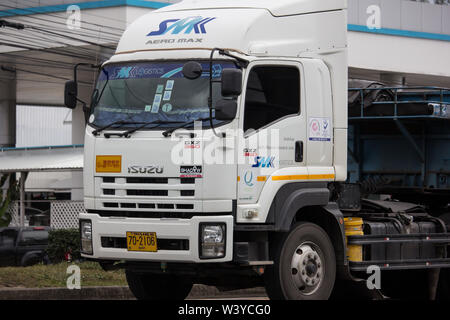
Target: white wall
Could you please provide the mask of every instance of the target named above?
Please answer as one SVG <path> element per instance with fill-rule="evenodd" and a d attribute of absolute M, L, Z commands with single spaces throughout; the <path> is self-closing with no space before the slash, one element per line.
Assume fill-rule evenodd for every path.
<path fill-rule="evenodd" d="M 16 128 L 17 132 L 16 147 L 48 146 L 57 145 L 68 145 L 72 144 L 72 111 L 66 108 L 60 107 L 47 107 L 25 106 L 20 105 L 17 106 L 16 117 L 17 121 Z"/>
<path fill-rule="evenodd" d="M 349 67 L 354 68 L 392 72 L 402 74 L 408 73 L 415 74 L 430 75 L 450 78 L 450 41 L 445 41 L 429 40 L 385 35 L 356 32 L 348 32 L 349 54 Z"/>

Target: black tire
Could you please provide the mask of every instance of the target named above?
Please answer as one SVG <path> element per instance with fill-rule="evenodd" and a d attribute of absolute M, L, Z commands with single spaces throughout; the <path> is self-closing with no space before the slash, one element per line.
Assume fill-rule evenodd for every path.
<path fill-rule="evenodd" d="M 42 263 L 42 258 L 39 256 L 35 254 L 28 256 L 23 259 L 21 263 L 21 266 L 26 267 L 35 265 L 40 263 L 41 261 Z"/>
<path fill-rule="evenodd" d="M 274 262 L 274 265 L 266 269 L 265 274 L 266 290 L 270 299 L 277 300 L 325 300 L 329 298 L 332 292 L 336 276 L 336 262 L 334 248 L 326 232 L 319 226 L 315 224 L 307 222 L 301 222 L 294 225 L 289 233 L 275 235 L 271 240 L 271 256 Z"/>
<path fill-rule="evenodd" d="M 48 255 L 46 254 L 45 254 L 42 259 L 42 263 L 45 265 L 47 265 L 51 264 L 51 261 Z"/>
<path fill-rule="evenodd" d="M 139 300 L 184 300 L 191 291 L 193 284 L 177 277 L 172 275 L 146 274 L 137 273 L 130 270 L 126 270 L 126 278 L 130 289 L 134 296 Z"/>

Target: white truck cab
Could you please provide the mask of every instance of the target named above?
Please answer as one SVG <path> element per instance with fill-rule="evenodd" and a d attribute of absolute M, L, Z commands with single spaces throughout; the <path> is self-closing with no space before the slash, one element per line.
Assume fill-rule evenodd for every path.
<path fill-rule="evenodd" d="M 194 282 L 234 287 L 250 285 L 261 280 L 262 271 L 270 296 L 293 299 L 329 298 L 338 267 L 347 265 L 342 214 L 329 203 L 328 183 L 347 180 L 347 30 L 345 0 L 226 0 L 212 1 L 186 0 L 145 15 L 129 26 L 122 36 L 114 56 L 102 65 L 87 117 L 85 141 L 84 186 L 86 212 L 79 215 L 83 257 L 99 261 L 105 266 L 121 265 L 126 268 L 130 288 L 138 298 L 185 297 Z M 72 82 L 66 89 L 66 98 L 70 100 L 75 91 Z"/>

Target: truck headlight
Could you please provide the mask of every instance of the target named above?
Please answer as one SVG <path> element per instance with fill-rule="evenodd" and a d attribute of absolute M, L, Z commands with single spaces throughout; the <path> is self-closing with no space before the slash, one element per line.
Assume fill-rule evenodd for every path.
<path fill-rule="evenodd" d="M 200 259 L 206 259 L 221 258 L 225 256 L 226 225 L 223 223 L 200 223 Z"/>
<path fill-rule="evenodd" d="M 89 220 L 81 220 L 80 223 L 80 227 L 81 247 L 81 252 L 85 254 L 91 255 L 93 254 L 92 235 L 92 222 Z"/>

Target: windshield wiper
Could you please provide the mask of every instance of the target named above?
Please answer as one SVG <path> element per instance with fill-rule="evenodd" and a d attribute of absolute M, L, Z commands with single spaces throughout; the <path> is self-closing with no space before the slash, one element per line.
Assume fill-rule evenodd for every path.
<path fill-rule="evenodd" d="M 202 121 L 200 122 L 206 121 L 211 119 L 208 117 L 209 118 L 205 118 L 197 119 L 184 123 L 181 125 L 177 127 L 172 128 L 167 130 L 162 133 L 164 137 L 172 136 L 171 135 L 172 133 L 177 130 L 181 128 L 187 127 L 187 126 L 191 125 L 197 121 Z M 193 136 L 193 134 L 190 135 Z"/>
<path fill-rule="evenodd" d="M 154 121 L 146 122 L 142 124 L 142 125 L 132 129 L 128 130 L 124 132 L 116 133 L 105 133 L 105 138 L 109 138 L 112 136 L 116 135 L 120 137 L 122 137 L 129 138 L 131 134 L 146 127 L 147 126 L 153 124 L 158 124 L 155 126 L 151 128 L 155 128 L 163 124 L 168 123 L 183 123 L 180 121 L 170 121 L 156 120 Z"/>
<path fill-rule="evenodd" d="M 109 124 L 104 126 L 97 129 L 92 132 L 93 135 L 96 136 L 102 131 L 111 127 L 118 124 L 131 124 L 142 123 L 140 122 L 128 122 L 124 120 L 117 120 L 119 121 L 115 121 Z"/>

